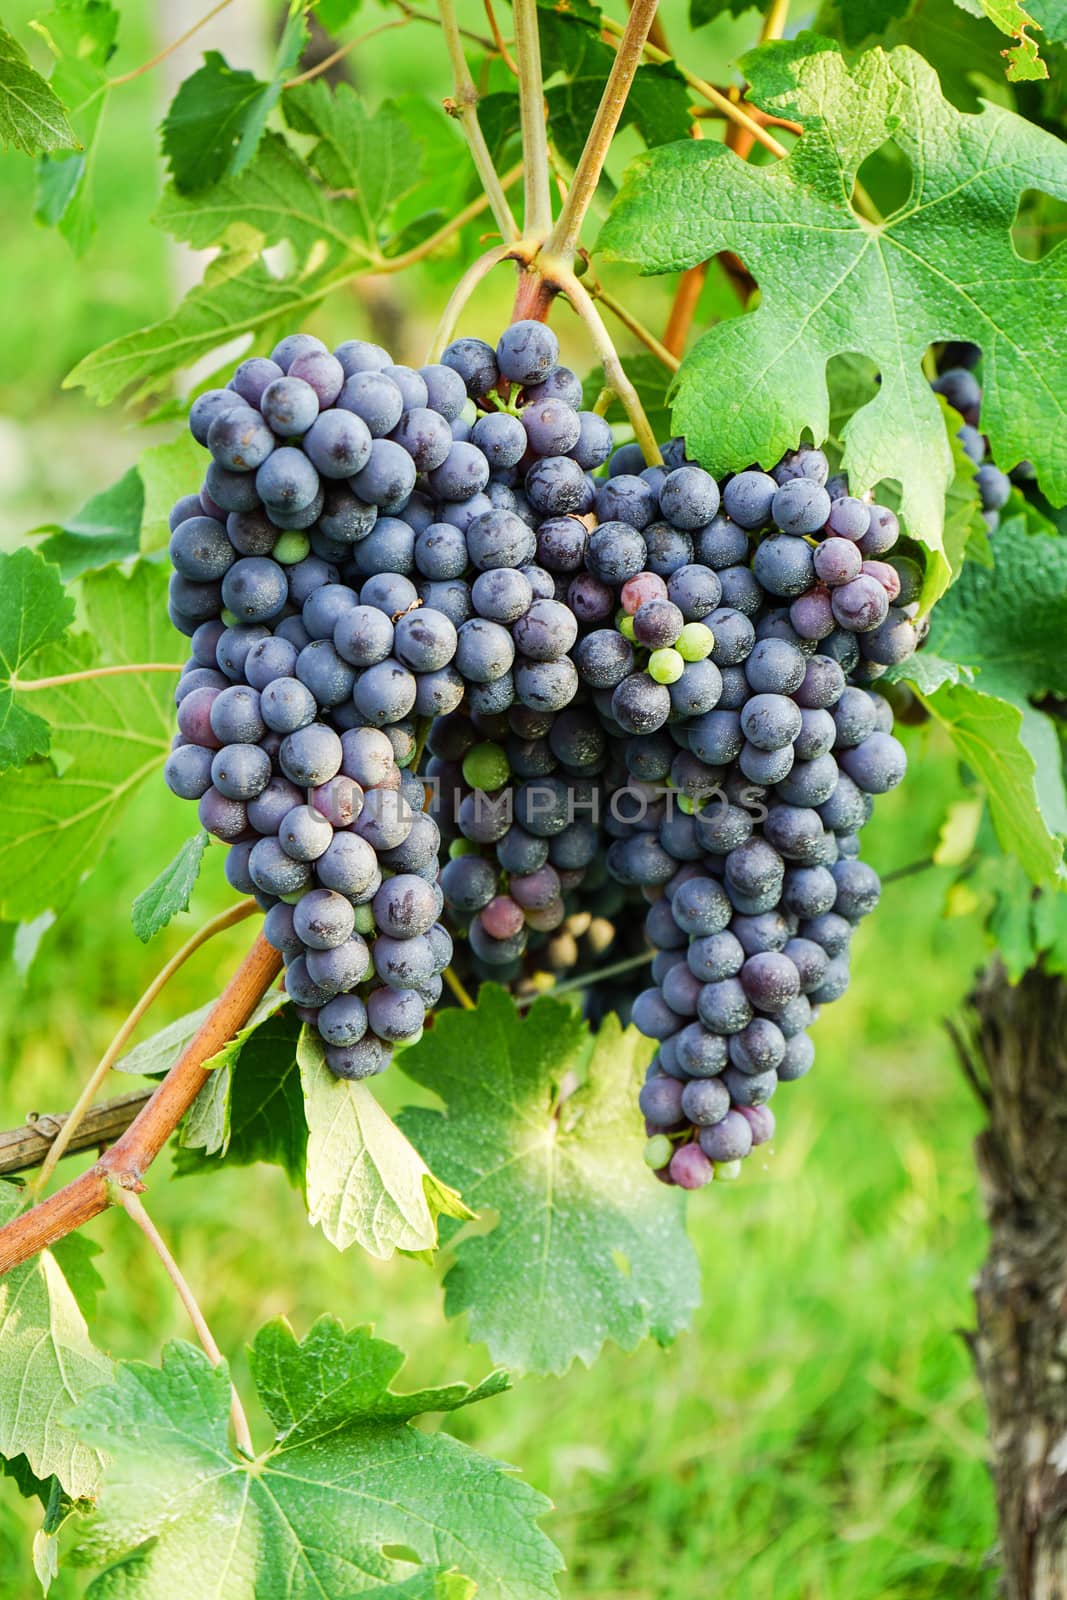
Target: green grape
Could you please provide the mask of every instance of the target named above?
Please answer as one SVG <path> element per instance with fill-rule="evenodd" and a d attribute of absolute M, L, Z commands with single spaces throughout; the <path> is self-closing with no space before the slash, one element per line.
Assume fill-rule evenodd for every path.
<path fill-rule="evenodd" d="M 650 654 L 647 669 L 652 680 L 662 685 L 668 685 L 675 682 L 682 676 L 685 665 L 684 659 L 674 647 L 665 647 L 654 651 Z"/>
<path fill-rule="evenodd" d="M 227 627 L 233 627 L 240 626 L 242 619 L 228 609 L 223 609 L 221 613 L 221 619 Z"/>
<path fill-rule="evenodd" d="M 310 551 L 310 540 L 305 533 L 298 531 L 285 531 L 280 535 L 273 548 L 272 555 L 274 560 L 283 565 L 295 564 L 306 558 Z"/>
<path fill-rule="evenodd" d="M 364 935 L 375 932 L 375 922 L 372 905 L 368 903 L 354 907 L 354 931 Z"/>
<path fill-rule="evenodd" d="M 464 837 L 458 837 L 451 841 L 448 851 L 449 859 L 456 859 L 462 856 L 479 853 L 481 847 L 474 842 Z"/>
<path fill-rule="evenodd" d="M 504 748 L 492 742 L 485 742 L 474 746 L 465 755 L 462 762 L 463 779 L 474 788 L 486 792 L 492 792 L 502 787 L 507 781 L 511 770 Z"/>
<path fill-rule="evenodd" d="M 693 622 L 685 624 L 673 647 L 687 662 L 702 660 L 709 656 L 714 645 L 714 636 L 710 628 L 700 622 Z"/>
<path fill-rule="evenodd" d="M 644 1149 L 644 1160 L 651 1169 L 658 1170 L 666 1166 L 670 1160 L 673 1151 L 673 1147 L 668 1136 L 664 1134 L 658 1134 L 648 1139 Z"/>
<path fill-rule="evenodd" d="M 739 1179 L 742 1171 L 742 1162 L 736 1159 L 730 1161 L 714 1163 L 714 1173 L 716 1181 L 732 1182 Z"/>
<path fill-rule="evenodd" d="M 631 643 L 635 643 L 635 634 L 633 617 L 625 613 L 619 613 L 617 621 L 618 631 Z"/>

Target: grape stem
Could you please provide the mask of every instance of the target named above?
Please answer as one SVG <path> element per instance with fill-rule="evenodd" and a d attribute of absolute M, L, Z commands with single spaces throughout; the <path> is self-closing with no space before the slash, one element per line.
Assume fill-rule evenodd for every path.
<path fill-rule="evenodd" d="M 519 232 L 481 129 L 477 113 L 478 94 L 465 57 L 453 0 L 438 0 L 438 7 L 454 80 L 454 103 L 446 108 L 459 119 L 475 166 L 495 219 L 505 241 L 512 242 L 519 240 Z"/>
<path fill-rule="evenodd" d="M 504 244 L 492 248 L 474 261 L 459 279 L 445 307 L 437 327 L 428 359 L 430 363 L 437 362 L 445 346 L 449 343 L 459 318 L 476 288 L 495 266 L 509 259 L 525 259 L 515 244 Z"/>
<path fill-rule="evenodd" d="M 582 225 L 594 197 L 605 162 L 639 65 L 646 50 L 649 31 L 655 18 L 658 0 L 635 0 L 626 24 L 618 30 L 620 35 L 615 58 L 595 117 L 578 162 L 566 200 L 546 245 L 546 254 L 571 268 L 577 249 Z"/>
<path fill-rule="evenodd" d="M 662 458 L 656 438 L 640 400 L 590 294 L 570 268 L 561 261 L 554 260 L 544 265 L 545 276 L 565 295 L 575 312 L 585 324 L 603 366 L 606 382 L 613 390 L 626 411 L 647 465 L 662 464 Z"/>
<path fill-rule="evenodd" d="M 544 238 L 552 227 L 551 195 L 543 79 L 538 26 L 538 0 L 512 0 L 516 55 L 518 63 L 518 82 L 525 190 L 524 235 L 527 239 Z"/>
<path fill-rule="evenodd" d="M 140 674 L 158 672 L 181 673 L 182 663 L 123 663 L 115 665 L 98 667 L 32 680 L 20 680 L 13 677 L 9 682 L 9 689 L 21 693 L 62 687 L 69 684 L 98 678 L 135 673 Z"/>
<path fill-rule="evenodd" d="M 442 970 L 443 979 L 463 1009 L 470 1010 L 476 1010 L 475 1002 L 450 965 Z"/>
<path fill-rule="evenodd" d="M 83 1225 L 115 1203 L 116 1188 L 140 1193 L 144 1188 L 144 1173 L 169 1139 L 209 1077 L 204 1065 L 246 1024 L 281 969 L 281 958 L 260 933 L 238 970 L 176 1062 L 124 1134 L 86 1172 L 0 1229 L 0 1276 Z"/>
<path fill-rule="evenodd" d="M 590 295 L 602 305 L 662 363 L 673 372 L 678 370 L 681 362 L 666 343 L 662 342 L 630 313 L 626 306 L 587 275 L 586 279 Z"/>
<path fill-rule="evenodd" d="M 75 1104 L 57 1133 L 34 1181 L 29 1187 L 32 1195 L 37 1198 L 42 1194 L 56 1166 L 66 1151 L 90 1108 L 95 1095 L 145 1014 L 171 979 L 197 950 L 217 934 L 240 922 L 257 910 L 256 901 L 247 898 L 210 920 L 197 930 L 160 970 L 141 996 L 118 1030 L 84 1086 Z"/>
<path fill-rule="evenodd" d="M 446 223 L 418 245 L 395 257 L 383 258 L 376 262 L 370 270 L 372 275 L 397 273 L 423 260 L 454 235 L 488 208 L 488 198 L 483 194 L 473 200 Z M 522 176 L 522 164 L 516 164 L 501 177 L 500 181 L 502 189 L 507 190 Z"/>
<path fill-rule="evenodd" d="M 586 988 L 607 979 L 627 973 L 652 961 L 655 952 L 649 951 L 630 957 L 608 966 L 553 985 L 551 989 L 534 994 L 519 997 L 515 1002 L 516 1009 L 527 1009 L 539 999 L 545 997 L 553 997 Z"/>
<path fill-rule="evenodd" d="M 402 13 L 401 17 L 377 25 L 343 44 L 308 70 L 286 81 L 282 86 L 283 90 L 288 90 L 317 78 L 377 35 L 417 22 L 437 27 L 441 26 L 440 19 L 429 13 L 420 11 L 406 4 L 404 0 L 393 0 Z M 498 51 L 507 58 L 502 40 L 492 39 L 465 28 L 459 28 L 460 35 L 490 52 Z"/>
<path fill-rule="evenodd" d="M 217 4 L 179 36 L 154 56 L 136 68 L 124 74 L 108 79 L 107 89 L 118 87 L 134 80 L 156 67 L 182 46 L 202 28 L 231 4 L 233 0 L 218 0 Z"/>
<path fill-rule="evenodd" d="M 220 1366 L 224 1359 L 190 1285 L 138 1196 L 129 1190 L 116 1188 L 114 1202 L 121 1206 L 145 1236 L 167 1273 L 189 1317 L 201 1345 L 213 1366 Z M 230 1380 L 231 1396 L 230 1416 L 238 1449 L 249 1460 L 254 1459 L 255 1453 L 247 1417 L 235 1386 Z"/>
<path fill-rule="evenodd" d="M 484 7 L 495 47 L 505 67 L 517 78 L 519 74 L 519 69 L 509 51 L 498 24 L 492 0 L 484 0 Z"/>

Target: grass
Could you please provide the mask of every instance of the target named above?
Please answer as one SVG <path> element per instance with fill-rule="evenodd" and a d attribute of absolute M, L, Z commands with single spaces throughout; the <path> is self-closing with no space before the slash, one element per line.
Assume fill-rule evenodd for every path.
<path fill-rule="evenodd" d="M 984 1248 L 970 1145 L 979 1120 L 939 1022 L 962 998 L 982 951 L 974 925 L 940 919 L 946 874 L 935 869 L 892 884 L 858 939 L 853 989 L 818 1022 L 816 1071 L 779 1094 L 776 1152 L 735 1187 L 712 1191 L 692 1202 L 692 1230 L 704 1267 L 704 1306 L 673 1349 L 608 1350 L 591 1370 L 575 1369 L 562 1380 L 523 1380 L 509 1396 L 450 1418 L 452 1430 L 479 1448 L 516 1463 L 558 1506 L 547 1526 L 569 1561 L 562 1592 L 572 1600 L 689 1600 L 707 1586 L 729 1600 L 877 1600 L 887 1596 L 992 1596 L 995 1575 L 985 1561 L 994 1537 L 980 1401 L 960 1329 L 971 1321 L 968 1283 Z M 147 1202 L 195 1286 L 219 1341 L 244 1375 L 243 1347 L 262 1320 L 285 1313 L 300 1332 L 325 1309 L 351 1323 L 368 1321 L 411 1353 L 405 1384 L 483 1375 L 489 1359 L 442 1317 L 437 1274 L 418 1264 L 339 1256 L 308 1228 L 299 1197 L 272 1168 L 169 1181 L 164 1157 L 151 1177 Z M 141 822 L 152 845 L 116 848 L 42 942 L 22 989 L 10 981 L 0 1004 L 0 1030 L 8 1069 L 0 1099 L 2 1123 L 66 1104 L 130 1001 L 188 929 L 172 927 L 147 951 L 131 936 L 124 908 L 181 833 L 182 812 L 147 793 Z M 113 1212 L 93 1224 L 107 1282 L 95 1336 L 115 1356 L 155 1359 L 164 1340 L 189 1334 L 161 1271 L 125 1218 Z M 954 782 L 953 765 L 934 740 L 918 736 L 908 788 L 882 801 L 871 831 L 871 858 L 884 870 L 927 854 Z M 201 1001 L 232 969 L 249 929 L 239 928 L 200 954 L 161 1002 L 153 1026 Z M 0 1505 L 0 1597 L 21 1600 L 35 1594 L 28 1558 L 26 1509 L 6 1484 Z M 219 852 L 211 855 L 193 907 L 199 919 L 226 902 Z M 65 1570 L 51 1592 L 59 1600 L 83 1593 L 84 1578 Z M 387 1095 L 403 1098 L 396 1074 Z"/>

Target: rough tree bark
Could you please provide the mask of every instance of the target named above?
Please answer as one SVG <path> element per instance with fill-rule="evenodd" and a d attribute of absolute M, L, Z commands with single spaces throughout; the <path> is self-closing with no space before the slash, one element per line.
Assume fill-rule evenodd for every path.
<path fill-rule="evenodd" d="M 964 1066 L 989 1111 L 989 1125 L 976 1142 L 976 1154 L 991 1233 L 989 1251 L 976 1283 L 977 1330 L 971 1344 L 987 1406 L 1000 1535 L 1000 1562 L 1005 1600 L 1067 1600 L 1067 983 L 1035 969 L 1013 987 L 998 964 L 986 971 L 969 1003 L 969 1038 L 956 1038 Z"/>

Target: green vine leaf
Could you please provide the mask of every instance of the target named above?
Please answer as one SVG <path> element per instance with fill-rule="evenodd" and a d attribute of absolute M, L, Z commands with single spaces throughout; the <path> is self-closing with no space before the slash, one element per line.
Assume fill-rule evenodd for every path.
<path fill-rule="evenodd" d="M 504 1467 L 446 1435 L 411 1427 L 414 1418 L 483 1401 L 507 1388 L 506 1374 L 494 1374 L 474 1390 L 460 1384 L 401 1395 L 389 1386 L 404 1360 L 401 1352 L 360 1328 L 346 1333 L 334 1319 L 323 1317 L 300 1344 L 283 1321 L 261 1328 L 250 1351 L 251 1376 L 275 1430 L 274 1443 L 253 1464 L 236 1456 L 228 1440 L 230 1380 L 226 1362 L 215 1369 L 199 1350 L 178 1341 L 166 1346 L 160 1369 L 136 1362 L 118 1364 L 114 1384 L 88 1397 L 74 1415 L 81 1436 L 110 1459 L 96 1514 L 78 1549 L 83 1560 L 112 1562 L 93 1582 L 93 1600 L 173 1600 L 174 1595 L 225 1592 L 228 1600 L 260 1600 L 267 1595 L 377 1595 L 458 1600 L 476 1590 L 497 1600 L 541 1600 L 555 1596 L 560 1554 L 536 1525 L 550 1503 Z"/>
<path fill-rule="evenodd" d="M 1006 76 L 1011 81 L 1031 81 L 1049 78 L 1048 67 L 1039 55 L 1039 42 L 1031 37 L 1028 30 L 1032 28 L 1040 29 L 1041 25 L 1024 7 L 1019 0 L 980 0 L 981 10 L 1001 33 L 1016 41 L 1009 49 L 1002 51 L 1008 63 Z"/>
<path fill-rule="evenodd" d="M 967 561 L 959 578 L 934 611 L 927 647 L 898 673 L 917 687 L 932 715 L 946 728 L 960 755 L 984 784 L 1000 847 L 1019 861 L 1033 883 L 1053 884 L 1062 876 L 1064 839 L 1067 834 L 1067 800 L 1058 735 L 1052 718 L 1035 705 L 1048 696 L 1067 697 L 1067 671 L 1061 642 L 1067 635 L 1067 540 L 1030 529 L 1026 513 L 1005 517 L 991 542 L 993 568 Z M 968 677 L 939 679 L 939 666 Z"/>
<path fill-rule="evenodd" d="M 39 554 L 22 548 L 10 554 L 0 552 L 0 772 L 46 754 L 49 747 L 49 723 L 16 697 L 17 675 L 44 647 L 62 638 L 74 617 L 74 603 L 64 590 L 58 570 Z"/>
<path fill-rule="evenodd" d="M 177 915 L 188 910 L 193 891 L 210 838 L 203 829 L 184 842 L 176 856 L 134 901 L 131 910 L 131 921 L 138 938 L 146 944 Z"/>
<path fill-rule="evenodd" d="M 944 546 L 944 496 L 953 472 L 951 450 L 920 361 L 931 341 L 946 337 L 974 339 L 986 354 L 982 420 L 996 459 L 1006 467 L 1029 456 L 1051 501 L 1067 499 L 1067 356 L 1054 336 L 1062 312 L 1064 245 L 1037 262 L 1021 261 L 1009 234 L 1021 193 L 1029 187 L 1067 196 L 1067 154 L 1059 140 L 999 107 L 988 106 L 977 116 L 962 115 L 943 98 L 932 69 L 910 49 L 868 50 L 851 69 L 830 42 L 811 35 L 765 46 L 741 61 L 756 105 L 801 122 L 805 133 L 787 158 L 765 167 L 742 163 L 723 144 L 690 140 L 651 152 L 634 163 L 599 244 L 607 256 L 634 262 L 645 272 L 681 271 L 725 249 L 741 255 L 761 286 L 759 308 L 712 329 L 698 341 L 679 372 L 673 419 L 697 455 L 717 472 L 758 460 L 767 467 L 807 429 L 821 442 L 829 428 L 826 362 L 856 347 L 875 361 L 882 377 L 878 395 L 847 424 L 843 465 L 860 494 L 886 479 L 900 483 L 906 528 L 931 549 L 941 590 L 952 577 Z M 904 206 L 880 223 L 868 222 L 850 203 L 858 167 L 889 138 L 913 164 L 913 191 Z"/>
<path fill-rule="evenodd" d="M 13 148 L 28 155 L 60 149 L 77 149 L 78 141 L 61 100 L 49 84 L 31 65 L 22 47 L 6 28 L 0 23 L 0 146 Z"/>
<path fill-rule="evenodd" d="M 177 190 L 188 195 L 203 191 L 246 168 L 255 155 L 269 115 L 277 103 L 285 80 L 292 72 L 306 44 L 308 35 L 302 6 L 293 6 L 277 49 L 270 79 L 260 82 L 252 72 L 232 68 L 218 51 L 205 52 L 203 66 L 183 81 L 169 109 L 162 128 L 163 150 Z"/>
<path fill-rule="evenodd" d="M 140 549 L 143 555 L 167 548 L 170 536 L 169 513 L 176 500 L 201 484 L 205 468 L 204 448 L 200 447 L 186 427 L 175 439 L 146 449 L 139 458 L 138 469 L 144 485 L 144 502 L 140 536 Z"/>
<path fill-rule="evenodd" d="M 174 675 L 156 672 L 94 678 L 34 692 L 33 705 L 50 726 L 52 760 L 37 760 L 0 778 L 0 919 L 29 921 L 47 909 L 61 909 L 83 876 L 93 868 L 147 780 L 159 781 L 173 732 Z M 36 676 L 52 676 L 123 663 L 182 661 L 186 642 L 171 629 L 166 614 L 166 573 L 161 566 L 141 562 L 126 576 L 112 571 L 86 576 L 81 585 L 85 630 L 46 647 L 35 659 Z"/>
<path fill-rule="evenodd" d="M 304 1182 L 308 1134 L 297 1054 L 300 1025 L 282 991 L 273 990 L 262 1000 L 249 1022 L 219 1053 L 204 1064 L 211 1075 L 183 1123 L 174 1167 L 181 1176 L 218 1169 L 223 1158 L 231 1165 L 249 1165 L 260 1160 L 280 1165 L 293 1185 L 300 1188 Z"/>
<path fill-rule="evenodd" d="M 35 217 L 40 222 L 59 229 L 76 255 L 82 255 L 94 236 L 96 226 L 93 205 L 93 171 L 98 142 L 110 94 L 107 65 L 114 51 L 120 13 L 106 0 L 66 0 L 31 24 L 46 42 L 56 59 L 50 82 L 54 91 L 71 110 L 71 116 L 81 149 L 64 155 L 42 157 L 39 164 Z"/>
<path fill-rule="evenodd" d="M 84 1398 L 94 1386 L 109 1382 L 112 1372 L 111 1362 L 92 1344 L 82 1311 L 53 1253 L 46 1251 L 0 1278 L 0 1454 L 9 1459 L 23 1455 L 37 1481 L 54 1477 L 67 1495 L 78 1499 L 94 1491 L 103 1466 L 98 1452 L 79 1438 L 68 1424 L 69 1407 Z M 0 1224 L 8 1222 L 24 1208 L 22 1191 L 5 1182 L 0 1185 Z"/>
<path fill-rule="evenodd" d="M 556 1000 L 539 1000 L 522 1019 L 504 990 L 484 984 L 476 1012 L 443 1012 L 429 1035 L 403 1056 L 403 1071 L 444 1100 L 444 1112 L 412 1107 L 400 1122 L 432 1165 L 479 1210 L 492 1210 L 499 1220 L 488 1231 L 454 1241 L 456 1260 L 445 1279 L 447 1314 L 469 1313 L 470 1339 L 487 1344 L 494 1358 L 527 1371 L 562 1373 L 576 1357 L 590 1365 L 608 1339 L 629 1350 L 650 1334 L 665 1344 L 684 1328 L 700 1296 L 696 1258 L 685 1233 L 683 1200 L 654 1179 L 642 1162 L 643 1133 L 632 1108 L 652 1047 L 611 1015 L 593 1040 L 577 1014 Z M 585 1080 L 559 1103 L 578 1072 Z M 457 1232 L 451 1224 L 442 1231 L 447 1241 Z"/>
<path fill-rule="evenodd" d="M 308 1133 L 306 1187 L 310 1222 L 321 1226 L 327 1239 L 341 1251 L 356 1242 L 378 1259 L 387 1259 L 397 1251 L 419 1254 L 436 1249 L 439 1215 L 467 1221 L 473 1216 L 455 1189 L 442 1183 L 379 1104 L 366 1083 L 340 1080 L 329 1071 L 320 1037 L 305 1027 L 296 1050 L 301 1071 Z"/>
<path fill-rule="evenodd" d="M 48 534 L 39 548 L 41 556 L 59 566 L 61 579 L 67 583 L 84 574 L 133 557 L 138 553 L 145 502 L 145 487 L 137 467 L 131 467 L 118 481 L 89 499 L 79 510 L 61 524 L 41 525 L 33 530 L 33 535 Z"/>

